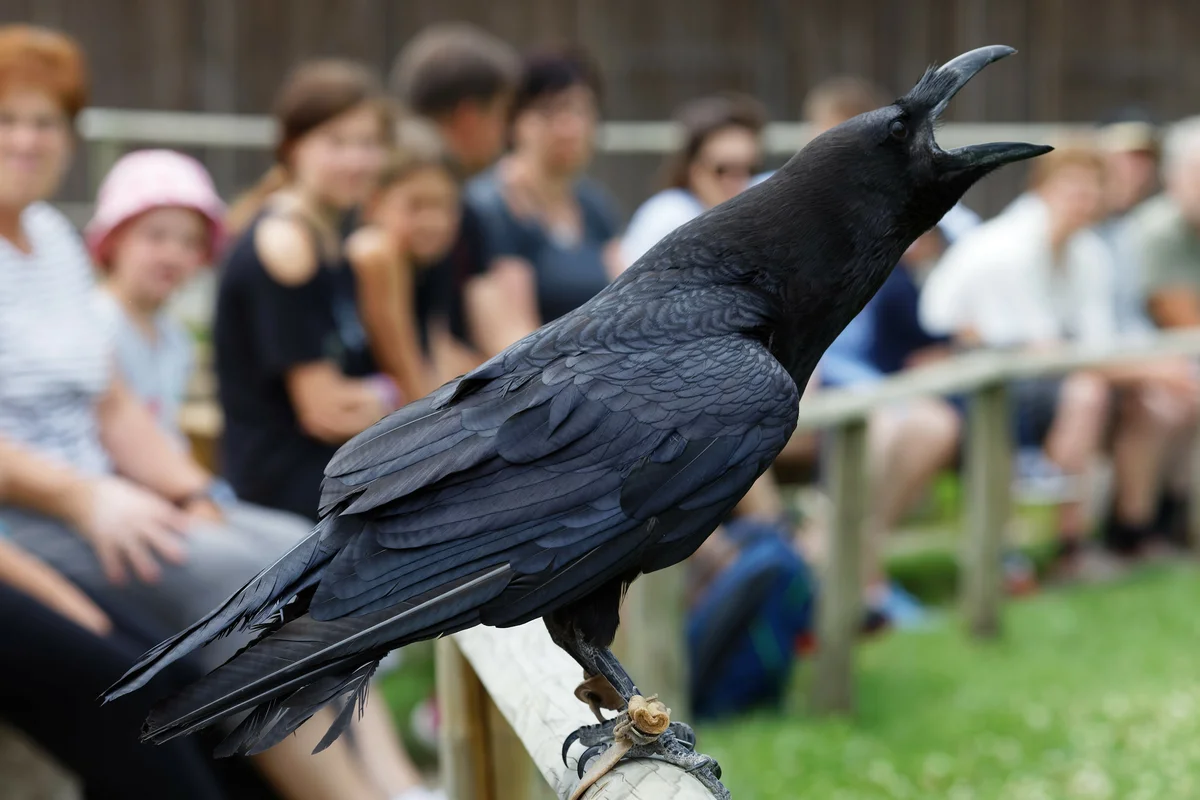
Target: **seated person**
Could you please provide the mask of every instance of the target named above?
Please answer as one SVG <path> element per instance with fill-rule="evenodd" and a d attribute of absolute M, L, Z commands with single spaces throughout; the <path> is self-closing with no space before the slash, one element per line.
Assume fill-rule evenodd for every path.
<path fill-rule="evenodd" d="M 521 70 L 520 56 L 509 43 L 469 23 L 432 23 L 409 39 L 394 61 L 389 78 L 390 88 L 403 107 L 433 124 L 461 179 L 469 179 L 489 168 L 505 150 L 510 104 Z M 448 254 L 422 272 L 421 282 L 438 296 L 447 298 L 447 306 L 427 312 L 435 326 L 449 330 L 450 337 L 434 337 L 435 359 L 441 379 L 464 374 L 485 360 L 472 337 L 473 326 L 468 320 L 466 302 L 472 284 L 487 271 L 488 259 L 482 223 L 470 205 L 461 201 L 457 239 Z"/>
<path fill-rule="evenodd" d="M 549 52 L 528 57 L 512 105 L 511 150 L 493 169 L 469 182 L 467 199 L 483 225 L 486 245 L 492 257 L 487 273 L 471 286 L 466 302 L 476 343 L 490 357 L 535 329 L 577 308 L 605 287 L 623 269 L 617 237 L 620 223 L 613 201 L 607 191 L 584 173 L 592 158 L 599 112 L 600 79 L 589 60 L 570 52 Z"/>
<path fill-rule="evenodd" d="M 96 700 L 140 655 L 170 634 L 162 631 L 145 633 L 142 625 L 129 616 L 101 610 L 94 601 L 54 570 L 6 540 L 0 531 L 0 682 L 22 690 L 0 693 L 0 718 L 22 731 L 78 778 L 87 797 L 169 797 L 187 800 L 219 800 L 229 795 L 201 751 L 201 742 L 180 738 L 161 747 L 149 747 L 137 741 L 139 732 L 154 699 L 178 690 L 201 674 L 181 664 L 172 665 L 151 682 L 146 693 L 102 707 Z"/>
<path fill-rule="evenodd" d="M 882 541 L 926 490 L 939 471 L 955 463 L 962 424 L 954 405 L 938 397 L 914 399 L 902 404 L 876 409 L 868 420 L 868 460 L 873 500 L 867 519 L 864 560 L 868 625 L 885 624 L 904 626 L 919 623 L 924 617 L 918 602 L 898 586 L 887 581 L 882 568 Z M 942 248 L 945 234 L 938 228 L 918 239 L 875 296 L 830 347 L 818 366 L 822 387 L 841 388 L 870 386 L 887 375 L 949 355 L 945 339 L 927 333 L 916 316 L 919 291 L 914 273 L 922 265 L 936 259 Z"/>
<path fill-rule="evenodd" d="M 680 147 L 665 160 L 663 167 L 665 187 L 643 203 L 633 215 L 620 244 L 623 263 L 632 264 L 667 234 L 709 209 L 741 193 L 761 167 L 763 158 L 761 134 L 766 122 L 766 112 L 758 101 L 740 94 L 725 93 L 698 98 L 684 105 L 674 116 L 684 131 Z"/>
<path fill-rule="evenodd" d="M 459 374 L 456 370 L 461 364 L 452 354 L 456 346 L 448 315 L 455 289 L 450 272 L 442 268 L 445 257 L 455 245 L 461 213 L 460 188 L 455 168 L 444 150 L 436 130 L 420 119 L 409 119 L 398 125 L 397 147 L 381 174 L 376 188 L 364 208 L 364 225 L 347 240 L 347 257 L 360 278 L 363 321 L 371 347 L 384 371 L 393 377 L 407 397 L 420 397 Z"/>
<path fill-rule="evenodd" d="M 94 216 L 84 231 L 94 263 L 106 277 L 98 296 L 99 309 L 114 332 L 118 369 L 132 392 L 140 399 L 163 429 L 185 444 L 178 417 L 194 368 L 193 345 L 188 331 L 164 309 L 168 302 L 219 251 L 223 238 L 225 209 L 205 169 L 192 158 L 169 150 L 146 150 L 126 155 L 115 164 L 101 187 Z"/>
<path fill-rule="evenodd" d="M 1175 124 L 1168 132 L 1163 149 L 1163 171 L 1166 191 L 1142 204 L 1129 215 L 1127 225 L 1130 249 L 1139 260 L 1146 297 L 1146 306 L 1154 323 L 1161 328 L 1192 327 L 1200 325 L 1200 117 L 1193 117 Z"/>
<path fill-rule="evenodd" d="M 1090 227 L 1101 217 L 1104 164 L 1097 150 L 1084 146 L 1062 147 L 1033 166 L 1030 192 L 1005 212 L 954 244 L 927 280 L 921 300 L 921 320 L 930 330 L 955 336 L 961 343 L 1034 350 L 1057 347 L 1070 340 L 1103 351 L 1117 335 L 1108 251 Z M 1112 448 L 1116 481 L 1113 513 L 1106 527 L 1105 541 L 1113 551 L 1132 554 L 1153 535 L 1165 447 L 1179 432 L 1179 415 L 1163 411 L 1174 403 L 1192 403 L 1194 383 L 1184 364 L 1169 359 L 1160 362 L 1082 371 L 1060 378 L 1039 378 L 1018 382 L 1012 389 L 1019 443 L 1042 447 L 1051 461 L 1081 484 L 1089 466 L 1101 451 L 1110 420 L 1114 420 Z M 1076 497 L 1059 507 L 1059 568 L 1068 577 L 1091 565 L 1081 548 L 1088 528 L 1082 498 Z"/>

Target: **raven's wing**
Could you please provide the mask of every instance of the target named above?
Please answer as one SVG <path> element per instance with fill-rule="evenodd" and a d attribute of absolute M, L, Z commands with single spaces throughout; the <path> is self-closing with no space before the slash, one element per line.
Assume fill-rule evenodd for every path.
<path fill-rule="evenodd" d="M 794 382 L 756 341 L 726 336 L 648 351 L 556 354 L 536 366 L 493 363 L 381 422 L 344 446 L 328 467 L 323 502 L 326 515 L 316 532 L 206 619 L 150 654 L 115 688 L 114 695 L 136 687 L 171 659 L 243 624 L 264 622 L 299 595 L 302 601 L 283 609 L 288 622 L 272 625 L 260 639 L 153 715 L 150 736 L 162 741 L 246 708 L 255 711 L 234 736 L 231 749 L 250 752 L 268 747 L 335 696 L 365 687 L 370 665 L 395 646 L 480 624 L 512 625 L 543 615 L 626 573 L 665 566 L 689 554 L 783 447 L 795 424 L 798 395 Z"/>

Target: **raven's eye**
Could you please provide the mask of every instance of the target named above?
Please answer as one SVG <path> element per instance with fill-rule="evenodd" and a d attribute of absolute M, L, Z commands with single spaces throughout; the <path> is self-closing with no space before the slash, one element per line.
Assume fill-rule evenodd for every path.
<path fill-rule="evenodd" d="M 908 128 L 904 122 L 900 120 L 894 120 L 890 126 L 889 133 L 892 138 L 898 140 L 905 140 L 908 134 Z"/>

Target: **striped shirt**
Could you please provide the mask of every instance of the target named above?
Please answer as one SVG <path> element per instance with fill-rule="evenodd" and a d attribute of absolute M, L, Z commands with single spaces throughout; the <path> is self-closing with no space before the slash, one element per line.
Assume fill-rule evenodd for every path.
<path fill-rule="evenodd" d="M 62 214 L 43 202 L 28 207 L 21 216 L 21 224 L 32 250 L 24 254 L 6 240 L 0 238 L 0 436 L 66 462 L 87 474 L 101 474 L 111 467 L 100 441 L 96 405 L 113 378 L 113 330 L 101 315 L 95 301 L 94 277 L 90 261 L 75 229 Z"/>

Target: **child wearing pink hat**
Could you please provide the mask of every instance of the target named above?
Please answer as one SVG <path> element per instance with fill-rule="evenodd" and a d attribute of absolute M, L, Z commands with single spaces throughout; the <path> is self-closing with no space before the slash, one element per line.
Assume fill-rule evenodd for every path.
<path fill-rule="evenodd" d="M 163 310 L 174 293 L 214 259 L 224 238 L 224 207 L 205 168 L 193 158 L 171 150 L 143 150 L 126 155 L 115 164 L 101 185 L 94 216 L 84 229 L 85 239 L 94 261 L 107 278 L 97 301 L 116 336 L 118 368 L 130 387 L 152 411 L 162 427 L 180 437 L 177 419 L 193 367 L 192 341 L 183 326 Z"/>

